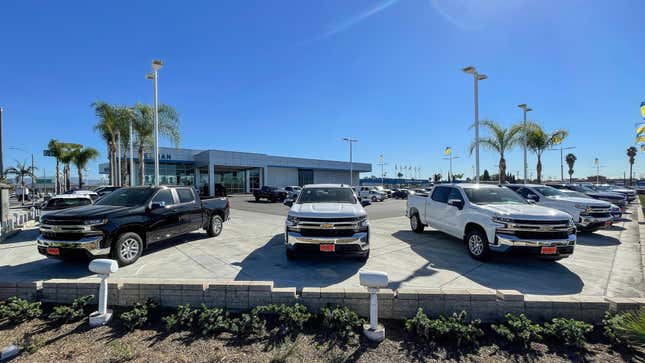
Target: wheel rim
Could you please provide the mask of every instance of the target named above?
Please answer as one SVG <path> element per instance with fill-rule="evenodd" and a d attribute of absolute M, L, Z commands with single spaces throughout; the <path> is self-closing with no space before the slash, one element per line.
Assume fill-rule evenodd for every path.
<path fill-rule="evenodd" d="M 471 252 L 475 255 L 479 255 L 483 252 L 484 244 L 482 238 L 478 235 L 474 234 L 470 236 L 469 241 L 469 248 Z"/>
<path fill-rule="evenodd" d="M 417 220 L 416 216 L 412 216 L 410 221 L 412 229 L 415 230 L 417 229 Z"/>
<path fill-rule="evenodd" d="M 130 261 L 134 259 L 138 255 L 140 248 L 140 242 L 133 238 L 128 238 L 121 244 L 120 249 L 120 255 L 122 259 L 126 261 Z"/>
<path fill-rule="evenodd" d="M 215 234 L 219 234 L 221 232 L 222 228 L 222 221 L 218 218 L 212 218 L 212 228 Z"/>

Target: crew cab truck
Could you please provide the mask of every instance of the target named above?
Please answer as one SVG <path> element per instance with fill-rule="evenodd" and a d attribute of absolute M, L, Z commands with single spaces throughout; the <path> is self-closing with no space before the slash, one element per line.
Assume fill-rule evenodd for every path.
<path fill-rule="evenodd" d="M 546 185 L 524 184 L 510 184 L 505 186 L 513 190 L 529 202 L 559 210 L 567 213 L 571 216 L 575 223 L 578 231 L 592 232 L 604 227 L 610 227 L 613 221 L 612 210 L 611 204 L 600 200 L 593 199 L 588 197 L 582 198 L 570 196 L 563 192 L 555 188 Z"/>
<path fill-rule="evenodd" d="M 471 257 L 475 259 L 485 261 L 489 259 L 493 253 L 513 253 L 537 255 L 554 260 L 568 257 L 573 253 L 576 242 L 576 230 L 571 216 L 565 212 L 529 203 L 511 190 L 503 186 L 476 184 L 435 185 L 428 196 L 410 195 L 407 202 L 406 215 L 410 220 L 411 229 L 417 233 L 421 233 L 426 225 L 463 240 Z"/>
<path fill-rule="evenodd" d="M 337 255 L 341 254 L 354 256 L 362 260 L 368 260 L 370 248 L 370 226 L 363 206 L 371 203 L 367 201 L 360 202 L 351 187 L 342 185 L 329 184 L 305 185 L 295 202 L 289 199 L 284 204 L 290 207 L 285 224 L 285 237 L 286 255 L 288 259 L 295 259 L 302 253 L 308 253 Z"/>
<path fill-rule="evenodd" d="M 210 237 L 218 236 L 223 228 L 223 222 L 228 219 L 230 206 L 227 198 L 217 198 L 201 200 L 192 187 L 134 187 L 118 189 L 98 200 L 95 204 L 63 210 L 45 215 L 40 220 L 40 234 L 37 239 L 38 252 L 48 257 L 63 259 L 72 259 L 80 257 L 92 258 L 100 256 L 109 256 L 123 266 L 134 263 L 142 254 L 144 249 L 153 243 L 185 234 L 203 228 Z"/>
<path fill-rule="evenodd" d="M 283 202 L 288 197 L 286 191 L 282 189 L 276 187 L 266 186 L 262 186 L 261 188 L 254 191 L 253 194 L 256 201 L 258 201 L 261 199 L 266 199 L 270 201 L 270 202 L 274 202 L 278 201 Z"/>

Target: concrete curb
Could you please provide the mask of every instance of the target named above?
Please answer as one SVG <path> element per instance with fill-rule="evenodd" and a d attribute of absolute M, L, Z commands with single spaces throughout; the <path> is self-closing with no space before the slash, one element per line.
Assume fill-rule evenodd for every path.
<path fill-rule="evenodd" d="M 399 319 L 412 317 L 420 307 L 430 316 L 447 315 L 464 310 L 473 318 L 488 322 L 500 321 L 506 313 L 524 314 L 536 321 L 548 320 L 554 317 L 565 317 L 578 319 L 598 324 L 606 311 L 619 311 L 634 310 L 645 305 L 645 298 L 622 298 L 591 296 L 559 296 L 525 295 L 515 290 L 469 289 L 462 290 L 450 289 L 404 289 L 396 290 L 384 289 L 379 292 L 379 316 L 388 319 Z M 113 306 L 128 306 L 151 298 L 166 307 L 175 307 L 181 304 L 216 306 L 236 311 L 240 311 L 271 303 L 284 304 L 302 303 L 315 312 L 328 305 L 344 305 L 364 316 L 369 315 L 369 298 L 366 290 L 358 288 L 304 288 L 298 295 L 295 288 L 273 287 L 273 282 L 257 281 L 189 280 L 161 280 L 125 278 L 110 280 L 108 303 Z M 98 294 L 99 281 L 96 277 L 80 280 L 57 279 L 31 282 L 0 282 L 0 301 L 14 295 L 30 300 L 39 300 L 50 303 L 67 304 L 80 296 Z"/>
<path fill-rule="evenodd" d="M 645 282 L 645 243 L 643 239 L 645 236 L 645 217 L 643 211 L 643 207 L 640 201 L 640 197 L 637 197 L 638 204 L 637 211 L 637 218 L 639 237 L 640 250 L 641 260 L 641 270 L 643 274 L 643 279 Z"/>

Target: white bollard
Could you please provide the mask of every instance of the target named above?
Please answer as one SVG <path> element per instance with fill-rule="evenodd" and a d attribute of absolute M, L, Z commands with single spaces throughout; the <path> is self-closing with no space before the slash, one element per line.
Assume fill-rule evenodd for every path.
<path fill-rule="evenodd" d="M 384 326 L 378 323 L 378 305 L 377 294 L 380 288 L 386 288 L 388 285 L 388 277 L 387 273 L 378 271 L 359 271 L 359 279 L 361 285 L 367 287 L 370 294 L 370 323 L 363 326 L 364 335 L 371 341 L 380 342 L 385 339 L 385 330 Z"/>
<path fill-rule="evenodd" d="M 116 261 L 108 259 L 97 259 L 90 262 L 89 266 L 89 270 L 98 274 L 101 279 L 100 283 L 98 301 L 98 311 L 92 313 L 89 317 L 89 323 L 91 327 L 95 327 L 107 324 L 112 319 L 112 311 L 107 309 L 108 291 L 108 284 L 107 280 L 110 274 L 116 272 L 118 269 L 118 265 Z"/>

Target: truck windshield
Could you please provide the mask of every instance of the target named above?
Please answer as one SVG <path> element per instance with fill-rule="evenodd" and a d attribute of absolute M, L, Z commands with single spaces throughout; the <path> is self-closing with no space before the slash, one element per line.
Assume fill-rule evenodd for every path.
<path fill-rule="evenodd" d="M 48 201 L 42 208 L 42 210 L 50 210 L 63 209 L 91 204 L 91 200 L 87 198 L 53 198 Z"/>
<path fill-rule="evenodd" d="M 105 205 L 118 206 L 131 207 L 143 205 L 147 202 L 155 191 L 155 188 L 121 188 L 107 195 L 95 203 L 98 205 Z"/>
<path fill-rule="evenodd" d="M 471 203 L 478 204 L 527 204 L 527 202 L 514 192 L 507 188 L 501 187 L 499 188 L 464 188 L 465 193 Z"/>
<path fill-rule="evenodd" d="M 563 192 L 555 188 L 547 186 L 542 186 L 540 187 L 535 187 L 536 190 L 543 195 L 547 197 L 558 196 L 565 196 L 567 195 Z"/>
<path fill-rule="evenodd" d="M 306 188 L 303 189 L 297 202 L 298 204 L 311 203 L 344 203 L 355 204 L 356 200 L 351 189 L 347 188 Z"/>

